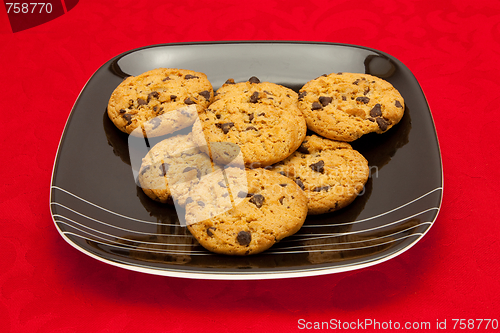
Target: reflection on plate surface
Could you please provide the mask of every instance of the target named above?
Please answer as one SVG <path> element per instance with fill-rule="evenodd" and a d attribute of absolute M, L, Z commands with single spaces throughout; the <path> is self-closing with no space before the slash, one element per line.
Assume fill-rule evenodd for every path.
<path fill-rule="evenodd" d="M 427 232 L 437 217 L 442 199 L 442 168 L 438 142 L 430 110 L 419 84 L 406 66 L 391 56 L 372 49 L 348 45 L 320 43 L 280 42 L 232 42 L 226 43 L 169 44 L 133 50 L 108 61 L 91 78 L 76 101 L 65 128 L 55 162 L 51 190 L 51 210 L 56 227 L 65 240 L 79 250 L 99 260 L 128 269 L 168 276 L 214 279 L 259 279 L 317 275 L 356 269 L 383 262 L 407 250 Z M 349 206 L 334 213 L 308 217 L 302 229 L 296 234 L 283 240 L 264 253 L 246 257 L 231 257 L 211 253 L 202 248 L 180 223 L 174 207 L 154 202 L 137 186 L 133 175 L 127 135 L 115 128 L 105 112 L 109 96 L 125 76 L 138 74 L 157 67 L 183 68 L 204 72 L 217 90 L 229 77 L 241 82 L 255 75 L 262 81 L 278 83 L 298 91 L 304 83 L 323 74 L 335 72 L 352 72 L 367 73 L 386 79 L 400 91 L 405 100 L 405 114 L 400 123 L 384 134 L 368 134 L 351 144 L 369 160 L 370 177 L 361 195 Z"/>

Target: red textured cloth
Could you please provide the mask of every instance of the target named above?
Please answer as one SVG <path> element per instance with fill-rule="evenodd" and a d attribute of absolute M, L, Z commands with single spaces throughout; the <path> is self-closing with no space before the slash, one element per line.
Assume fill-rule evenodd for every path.
<path fill-rule="evenodd" d="M 446 320 L 446 329 L 460 328 L 453 319 L 500 319 L 500 258 L 498 188 L 500 164 L 498 142 L 500 123 L 498 115 L 500 55 L 500 2 L 496 0 L 467 1 L 455 0 L 431 1 L 402 0 L 356 1 L 207 1 L 81 0 L 64 14 L 46 23 L 15 33 L 11 29 L 6 11 L 0 6 L 0 98 L 2 117 L 2 153 L 0 194 L 0 327 L 2 332 L 268 332 L 306 331 L 315 322 L 354 322 L 368 320 L 381 323 L 429 322 L 433 329 Z M 52 168 L 60 137 L 72 106 L 89 77 L 106 61 L 127 50 L 154 44 L 221 40 L 284 40 L 333 42 L 363 45 L 391 54 L 407 65 L 420 83 L 433 113 L 441 148 L 444 170 L 444 197 L 440 214 L 428 234 L 410 250 L 382 264 L 351 272 L 306 278 L 254 281 L 210 281 L 163 277 L 134 272 L 108 265 L 84 255 L 67 244 L 57 232 L 49 211 L 49 190 Z"/>

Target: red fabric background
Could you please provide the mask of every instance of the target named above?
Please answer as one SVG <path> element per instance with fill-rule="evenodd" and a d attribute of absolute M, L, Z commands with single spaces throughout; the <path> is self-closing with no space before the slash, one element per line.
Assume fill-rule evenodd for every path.
<path fill-rule="evenodd" d="M 500 257 L 498 192 L 499 166 L 499 109 L 500 3 L 496 0 L 449 0 L 437 1 L 399 0 L 285 1 L 206 1 L 82 0 L 69 12 L 50 22 L 13 34 L 4 8 L 0 8 L 0 82 L 2 174 L 0 197 L 0 326 L 3 332 L 173 332 L 216 331 L 221 332 L 300 331 L 298 321 L 360 320 L 369 319 L 385 322 L 430 322 L 434 328 L 437 321 L 447 320 L 447 329 L 452 330 L 454 319 L 500 318 Z M 107 265 L 84 255 L 67 244 L 56 231 L 49 212 L 49 188 L 53 162 L 63 128 L 74 101 L 90 76 L 107 60 L 127 50 L 152 44 L 217 40 L 297 40 L 347 43 L 371 47 L 391 54 L 407 65 L 419 81 L 432 109 L 442 151 L 445 183 L 442 209 L 431 231 L 410 250 L 385 263 L 357 271 L 309 278 L 259 281 L 208 281 L 161 277 L 138 273 Z"/>

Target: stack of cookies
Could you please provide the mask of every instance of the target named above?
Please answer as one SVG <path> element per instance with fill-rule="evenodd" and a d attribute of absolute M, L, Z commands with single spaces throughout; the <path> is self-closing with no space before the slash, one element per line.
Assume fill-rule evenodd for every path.
<path fill-rule="evenodd" d="M 156 69 L 134 77 L 129 77 L 113 92 L 108 107 L 109 117 L 120 130 L 132 135 L 146 138 L 165 137 L 144 156 L 137 180 L 145 193 L 152 199 L 164 203 L 185 207 L 185 219 L 188 229 L 201 245 L 210 251 L 223 254 L 246 255 L 262 252 L 283 238 L 294 234 L 302 227 L 307 215 L 329 213 L 349 205 L 359 195 L 368 179 L 369 169 L 367 160 L 349 144 L 366 133 L 384 133 L 400 121 L 404 112 L 404 102 L 399 92 L 384 80 L 367 74 L 343 73 L 324 75 L 306 83 L 298 93 L 286 87 L 252 77 L 248 81 L 236 83 L 230 78 L 215 93 L 205 74 L 188 70 L 172 69 Z"/>

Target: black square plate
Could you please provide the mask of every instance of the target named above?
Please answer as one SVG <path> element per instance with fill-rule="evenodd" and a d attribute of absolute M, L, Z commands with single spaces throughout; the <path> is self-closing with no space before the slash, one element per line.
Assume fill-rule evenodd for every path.
<path fill-rule="evenodd" d="M 356 269 L 376 264 L 392 258 L 408 249 L 424 236 L 436 219 L 441 205 L 443 180 L 440 150 L 431 112 L 421 88 L 411 71 L 397 59 L 380 51 L 351 45 L 303 42 L 215 42 L 157 45 L 129 51 L 110 60 L 97 70 L 87 83 L 74 105 L 63 133 L 54 165 L 50 207 L 56 228 L 67 242 L 87 255 L 110 264 L 137 271 L 168 276 L 210 279 L 261 279 L 319 275 Z M 300 231 L 259 255 L 244 257 L 232 257 L 209 253 L 196 243 L 185 227 L 181 226 L 174 208 L 154 202 L 147 197 L 134 181 L 126 135 L 115 128 L 107 116 L 106 109 L 110 95 L 124 77 L 138 74 L 159 67 L 181 68 L 204 72 L 217 90 L 229 77 L 239 82 L 256 75 L 260 80 L 281 84 L 297 91 L 308 81 L 321 75 L 336 72 L 368 73 L 385 79 L 400 91 L 405 101 L 405 114 L 400 123 L 384 134 L 368 134 L 354 142 L 353 146 L 367 158 L 370 168 L 370 177 L 362 194 L 349 206 L 337 212 L 318 216 L 309 216 Z"/>

